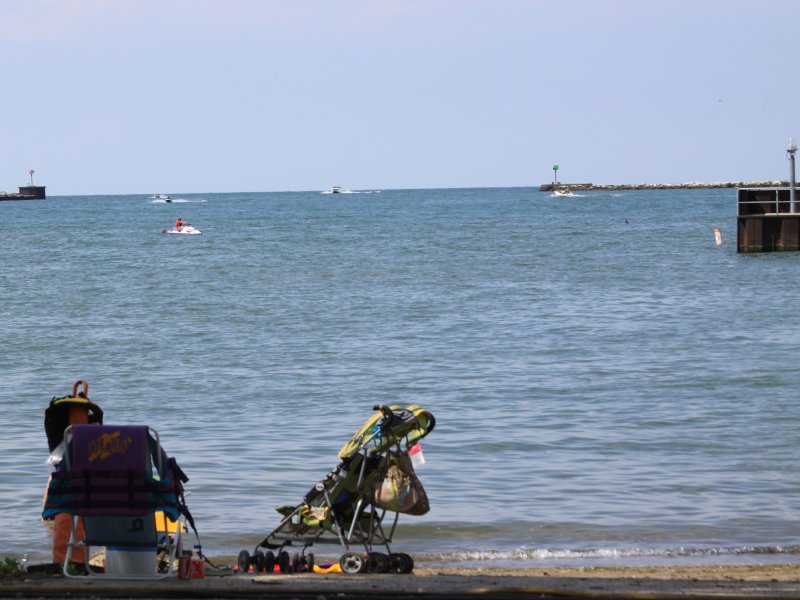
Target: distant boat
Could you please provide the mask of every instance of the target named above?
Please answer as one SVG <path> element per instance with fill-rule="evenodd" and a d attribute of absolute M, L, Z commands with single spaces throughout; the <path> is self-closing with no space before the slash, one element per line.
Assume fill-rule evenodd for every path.
<path fill-rule="evenodd" d="M 554 195 L 557 197 L 569 197 L 574 196 L 574 195 L 570 188 L 565 188 L 562 190 L 554 190 Z"/>
<path fill-rule="evenodd" d="M 172 198 L 168 195 L 161 194 L 159 193 L 154 193 L 150 198 L 150 199 L 159 200 L 163 200 L 167 202 L 171 202 Z"/>
<path fill-rule="evenodd" d="M 343 189 L 341 186 L 332 186 L 332 187 L 320 193 L 325 194 L 331 194 L 348 193 L 352 193 L 350 192 L 352 191 Z"/>

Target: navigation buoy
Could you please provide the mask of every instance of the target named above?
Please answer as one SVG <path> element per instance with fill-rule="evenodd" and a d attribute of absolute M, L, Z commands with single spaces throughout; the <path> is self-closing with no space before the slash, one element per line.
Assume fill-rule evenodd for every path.
<path fill-rule="evenodd" d="M 722 240 L 721 231 L 718 227 L 714 229 L 715 243 L 718 247 L 722 244 Z"/>

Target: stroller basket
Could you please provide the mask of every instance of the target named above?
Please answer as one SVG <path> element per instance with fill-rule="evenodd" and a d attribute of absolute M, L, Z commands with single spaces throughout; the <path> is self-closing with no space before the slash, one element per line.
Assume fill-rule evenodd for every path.
<path fill-rule="evenodd" d="M 409 456 L 409 450 L 435 428 L 435 417 L 417 405 L 374 406 L 375 413 L 343 447 L 339 453 L 340 463 L 310 489 L 300 504 L 276 509 L 284 516 L 277 527 L 262 539 L 251 554 L 244 549 L 239 555 L 238 565 L 241 571 L 272 572 L 277 566 L 281 572 L 314 571 L 313 553 L 306 550 L 315 544 L 338 544 L 344 552 L 339 561 L 339 568 L 346 573 L 371 572 L 411 572 L 414 560 L 407 554 L 391 552 L 390 546 L 401 512 L 420 515 L 428 511 L 428 502 L 424 490 L 415 475 Z M 287 549 L 295 547 L 302 549 L 290 555 Z M 381 547 L 385 549 L 385 554 L 376 550 Z"/>

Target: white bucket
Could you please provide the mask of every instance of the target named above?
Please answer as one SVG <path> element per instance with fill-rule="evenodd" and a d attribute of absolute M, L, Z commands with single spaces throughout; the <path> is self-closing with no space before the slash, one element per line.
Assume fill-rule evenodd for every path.
<path fill-rule="evenodd" d="M 105 573 L 108 575 L 154 575 L 156 570 L 156 548 L 127 548 L 123 549 L 113 548 L 107 548 L 106 553 Z"/>

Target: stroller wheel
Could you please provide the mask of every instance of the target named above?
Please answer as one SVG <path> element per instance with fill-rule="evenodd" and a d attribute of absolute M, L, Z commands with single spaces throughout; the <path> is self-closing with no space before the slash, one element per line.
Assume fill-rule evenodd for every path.
<path fill-rule="evenodd" d="M 367 557 L 366 568 L 366 573 L 387 573 L 389 570 L 389 557 L 385 554 L 378 552 L 370 552 Z"/>
<path fill-rule="evenodd" d="M 314 571 L 315 558 L 313 553 L 309 552 L 311 553 L 306 554 L 305 557 L 305 564 L 308 571 L 308 572 L 313 573 Z"/>
<path fill-rule="evenodd" d="M 276 563 L 274 555 L 272 551 L 267 551 L 264 557 L 264 561 L 263 565 L 266 572 L 270 574 L 274 573 L 274 567 Z"/>
<path fill-rule="evenodd" d="M 258 550 L 252 558 L 252 562 L 255 573 L 260 573 L 264 570 L 265 566 L 265 556 L 263 551 Z"/>
<path fill-rule="evenodd" d="M 341 556 L 339 563 L 343 573 L 348 574 L 354 574 L 363 573 L 366 569 L 366 561 L 361 553 L 349 551 Z"/>
<path fill-rule="evenodd" d="M 299 553 L 296 552 L 291 555 L 291 573 L 300 573 L 301 559 Z"/>
<path fill-rule="evenodd" d="M 251 565 L 251 556 L 247 550 L 243 550 L 238 554 L 237 564 L 239 568 L 239 572 L 244 574 L 248 573 L 249 569 Z"/>
<path fill-rule="evenodd" d="M 280 571 L 283 575 L 283 573 L 289 573 L 291 567 L 290 562 L 290 558 L 288 552 L 284 551 L 280 551 L 278 558 Z"/>
<path fill-rule="evenodd" d="M 414 566 L 414 562 L 412 557 L 405 553 L 393 553 L 389 555 L 389 570 L 394 573 L 404 574 L 411 573 Z"/>

